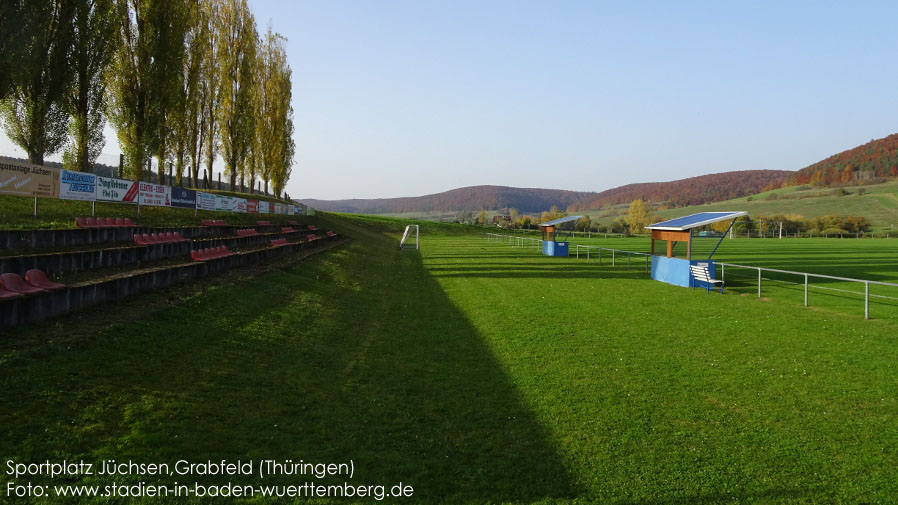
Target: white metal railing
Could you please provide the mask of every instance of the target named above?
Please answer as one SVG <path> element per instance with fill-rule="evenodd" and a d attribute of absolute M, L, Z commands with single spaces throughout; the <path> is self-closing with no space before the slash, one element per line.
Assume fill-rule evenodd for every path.
<path fill-rule="evenodd" d="M 894 283 L 827 275 L 793 271 L 728 263 L 716 262 L 716 265 L 721 266 L 721 280 L 725 280 L 725 275 L 726 267 L 756 270 L 758 274 L 758 283 L 757 288 L 758 297 L 762 297 L 762 272 L 770 272 L 797 276 L 803 277 L 804 293 L 804 305 L 809 307 L 809 278 L 817 278 L 826 279 L 863 284 L 864 288 L 864 307 L 865 319 L 870 319 L 870 313 L 869 309 L 871 296 L 882 298 L 892 298 L 880 295 L 871 295 L 870 288 L 871 285 L 876 285 L 892 287 L 898 287 L 898 283 Z M 815 286 L 822 289 L 827 289 L 859 294 L 853 291 L 843 290 L 835 288 L 831 288 L 820 286 Z"/>
<path fill-rule="evenodd" d="M 763 272 L 767 272 L 798 276 L 803 278 L 804 294 L 804 305 L 809 307 L 809 278 L 815 278 L 825 279 L 862 284 L 864 288 L 864 309 L 865 319 L 870 319 L 870 298 L 880 298 L 897 299 L 889 296 L 871 294 L 870 286 L 875 285 L 898 288 L 898 283 L 860 279 L 777 269 L 729 263 L 715 262 L 715 264 L 720 266 L 720 280 L 725 281 L 726 267 L 753 270 L 758 272 L 757 296 L 762 297 Z M 645 260 L 645 268 L 648 273 L 651 254 L 639 252 L 620 250 L 596 246 L 574 245 L 575 257 L 579 259 L 581 254 L 581 250 L 585 251 L 586 260 L 590 260 L 591 256 L 597 256 L 600 264 L 602 263 L 602 251 L 611 252 L 611 265 L 616 267 L 616 259 L 622 255 L 627 255 L 627 268 L 631 269 L 631 256 L 643 256 Z M 540 251 L 543 240 L 517 236 L 487 233 L 487 239 L 511 244 L 520 247 L 528 247 L 531 243 Z M 813 286 L 816 288 L 855 294 L 860 294 L 854 291 L 822 286 Z M 591 253 L 598 250 L 597 255 Z"/>

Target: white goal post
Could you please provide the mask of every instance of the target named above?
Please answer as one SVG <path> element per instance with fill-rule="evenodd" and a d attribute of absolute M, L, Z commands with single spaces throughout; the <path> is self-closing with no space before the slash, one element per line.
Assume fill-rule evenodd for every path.
<path fill-rule="evenodd" d="M 399 247 L 400 250 L 406 247 L 406 246 L 411 247 L 409 240 L 414 234 L 414 247 L 417 251 L 419 247 L 419 225 L 407 225 L 403 234 Z"/>

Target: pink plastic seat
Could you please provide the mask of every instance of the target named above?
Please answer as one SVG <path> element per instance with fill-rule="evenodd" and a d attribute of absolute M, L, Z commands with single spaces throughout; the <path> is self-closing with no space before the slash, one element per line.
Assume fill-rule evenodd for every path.
<path fill-rule="evenodd" d="M 0 287 L 0 301 L 12 299 L 17 298 L 24 296 L 20 293 L 18 293 L 11 291 L 9 291 Z"/>
<path fill-rule="evenodd" d="M 182 236 L 181 236 L 180 232 L 174 232 L 174 236 L 175 240 L 181 242 L 187 241 L 190 239 L 187 239 Z"/>
<path fill-rule="evenodd" d="M 96 223 L 97 227 L 107 227 L 107 222 L 106 218 L 102 217 L 96 219 Z"/>
<path fill-rule="evenodd" d="M 96 218 L 92 217 L 88 217 L 85 219 L 86 227 L 90 228 L 94 228 L 98 227 L 97 221 Z"/>
<path fill-rule="evenodd" d="M 172 232 L 168 232 L 164 234 L 164 237 L 165 243 L 173 243 L 177 241 L 174 236 Z"/>
<path fill-rule="evenodd" d="M 127 217 L 125 218 L 124 219 L 124 225 L 127 226 L 132 227 L 136 226 L 136 225 L 132 219 L 128 217 Z"/>
<path fill-rule="evenodd" d="M 87 228 L 89 227 L 87 223 L 85 218 L 81 217 L 76 217 L 75 219 L 75 223 L 77 228 Z"/>
<path fill-rule="evenodd" d="M 18 274 L 12 273 L 0 274 L 0 286 L 9 291 L 24 294 L 34 294 L 43 293 L 45 289 L 28 285 Z"/>
<path fill-rule="evenodd" d="M 282 233 L 291 233 L 295 232 L 295 229 L 291 227 L 282 227 L 281 229 Z"/>
<path fill-rule="evenodd" d="M 32 269 L 25 272 L 25 282 L 30 285 L 39 288 L 49 291 L 60 291 L 67 287 L 63 284 L 53 282 L 49 280 L 44 272 L 38 269 Z"/>
<path fill-rule="evenodd" d="M 312 231 L 316 231 L 319 229 L 314 225 L 308 225 L 307 228 L 308 230 Z"/>

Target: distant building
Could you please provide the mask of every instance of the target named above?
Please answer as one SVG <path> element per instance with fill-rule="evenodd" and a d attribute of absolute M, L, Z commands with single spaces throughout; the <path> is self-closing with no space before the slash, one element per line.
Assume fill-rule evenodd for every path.
<path fill-rule="evenodd" d="M 511 222 L 511 217 L 508 215 L 494 215 L 492 221 L 494 225 L 500 226 L 503 224 L 510 224 Z"/>

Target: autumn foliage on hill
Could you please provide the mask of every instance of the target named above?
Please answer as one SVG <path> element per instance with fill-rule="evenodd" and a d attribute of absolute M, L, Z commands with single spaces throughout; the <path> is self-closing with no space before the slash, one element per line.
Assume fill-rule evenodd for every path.
<path fill-rule="evenodd" d="M 773 183 L 778 185 L 795 172 L 774 170 L 748 170 L 705 175 L 668 182 L 642 183 L 631 184 L 607 190 L 575 203 L 567 209 L 572 212 L 602 208 L 602 206 L 629 203 L 638 199 L 649 202 L 664 202 L 676 207 L 716 202 L 758 193 L 765 187 Z"/>
<path fill-rule="evenodd" d="M 576 201 L 596 195 L 596 193 L 534 188 L 519 188 L 483 185 L 460 188 L 426 196 L 378 199 L 321 200 L 309 199 L 298 200 L 317 209 L 327 211 L 371 214 L 417 212 L 449 212 L 467 210 L 495 210 L 513 208 L 525 213 L 539 212 L 555 205 L 564 209 Z"/>
<path fill-rule="evenodd" d="M 898 134 L 893 134 L 881 139 L 873 140 L 863 145 L 836 154 L 802 169 L 787 179 L 785 185 L 792 185 L 809 184 L 821 186 L 834 186 L 847 185 L 876 178 L 898 176 Z"/>

